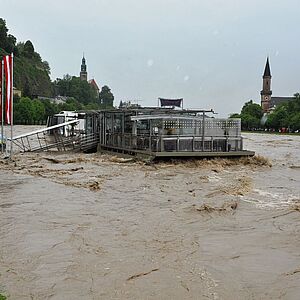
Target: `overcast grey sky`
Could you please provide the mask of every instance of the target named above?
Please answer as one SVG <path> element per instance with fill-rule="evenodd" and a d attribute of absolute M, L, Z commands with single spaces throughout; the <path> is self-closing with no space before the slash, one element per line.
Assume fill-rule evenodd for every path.
<path fill-rule="evenodd" d="M 82 53 L 85 53 L 89 78 L 95 78 L 99 86 L 109 85 L 115 96 L 115 105 L 121 100 L 141 100 L 139 104 L 151 106 L 156 105 L 158 97 L 184 98 L 184 107 L 189 108 L 212 108 L 222 116 L 226 116 L 232 112 L 239 112 L 243 104 L 250 99 L 260 103 L 261 78 L 267 55 L 270 56 L 273 96 L 290 96 L 300 91 L 299 69 L 300 65 L 300 4 L 299 0 L 134 0 L 42 0 L 0 0 L 0 17 L 4 18 L 11 33 L 20 41 L 31 40 L 43 59 L 49 62 L 51 69 L 51 79 L 60 78 L 65 74 L 79 75 Z"/>

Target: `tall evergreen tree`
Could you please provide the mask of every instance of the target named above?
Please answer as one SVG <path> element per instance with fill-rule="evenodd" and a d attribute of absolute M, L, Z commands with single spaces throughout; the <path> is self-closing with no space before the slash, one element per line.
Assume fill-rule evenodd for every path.
<path fill-rule="evenodd" d="M 99 94 L 100 103 L 106 108 L 111 108 L 113 107 L 114 95 L 112 93 L 110 88 L 106 85 L 104 86 L 103 86 Z"/>

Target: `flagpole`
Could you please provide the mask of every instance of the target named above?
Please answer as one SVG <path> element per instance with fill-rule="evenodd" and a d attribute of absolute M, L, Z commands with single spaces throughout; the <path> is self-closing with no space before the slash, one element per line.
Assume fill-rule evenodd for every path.
<path fill-rule="evenodd" d="M 4 149 L 4 143 L 3 145 L 4 137 L 3 138 L 4 131 L 4 100 L 3 102 L 4 96 L 4 62 L 5 61 L 1 60 L 1 94 L 1 152 L 3 155 Z"/>
<path fill-rule="evenodd" d="M 11 112 L 10 110 L 11 116 L 10 115 L 11 120 L 11 144 L 10 155 L 10 159 L 12 159 L 13 151 L 13 53 L 11 53 L 11 96 Z"/>

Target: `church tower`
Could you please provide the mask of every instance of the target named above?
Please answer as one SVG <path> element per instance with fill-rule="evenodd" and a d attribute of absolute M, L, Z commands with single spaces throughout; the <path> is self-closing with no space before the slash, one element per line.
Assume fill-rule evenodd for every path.
<path fill-rule="evenodd" d="M 83 81 L 87 81 L 87 68 L 85 59 L 84 55 L 83 55 L 80 74 L 80 79 Z"/>
<path fill-rule="evenodd" d="M 261 97 L 261 106 L 263 110 L 264 113 L 269 112 L 271 97 L 272 93 L 271 86 L 271 78 L 272 78 L 270 70 L 269 62 L 269 58 L 267 58 L 267 62 L 266 63 L 264 72 L 263 77 L 263 86 L 261 92 L 260 91 Z"/>

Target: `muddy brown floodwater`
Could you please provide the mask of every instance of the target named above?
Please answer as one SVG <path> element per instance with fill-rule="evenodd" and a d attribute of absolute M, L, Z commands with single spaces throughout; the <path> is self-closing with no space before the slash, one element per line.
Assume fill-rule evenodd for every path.
<path fill-rule="evenodd" d="M 117 159 L 111 156 L 97 154 L 65 153 L 59 154 L 54 152 L 15 154 L 13 162 L 0 158 L 0 292 L 14 299 L 300 299 L 300 136 L 282 136 L 262 134 L 245 134 L 245 148 L 256 151 L 259 156 L 250 159 L 171 162 L 148 165 L 138 162 Z M 18 127 L 19 132 L 33 129 Z"/>

